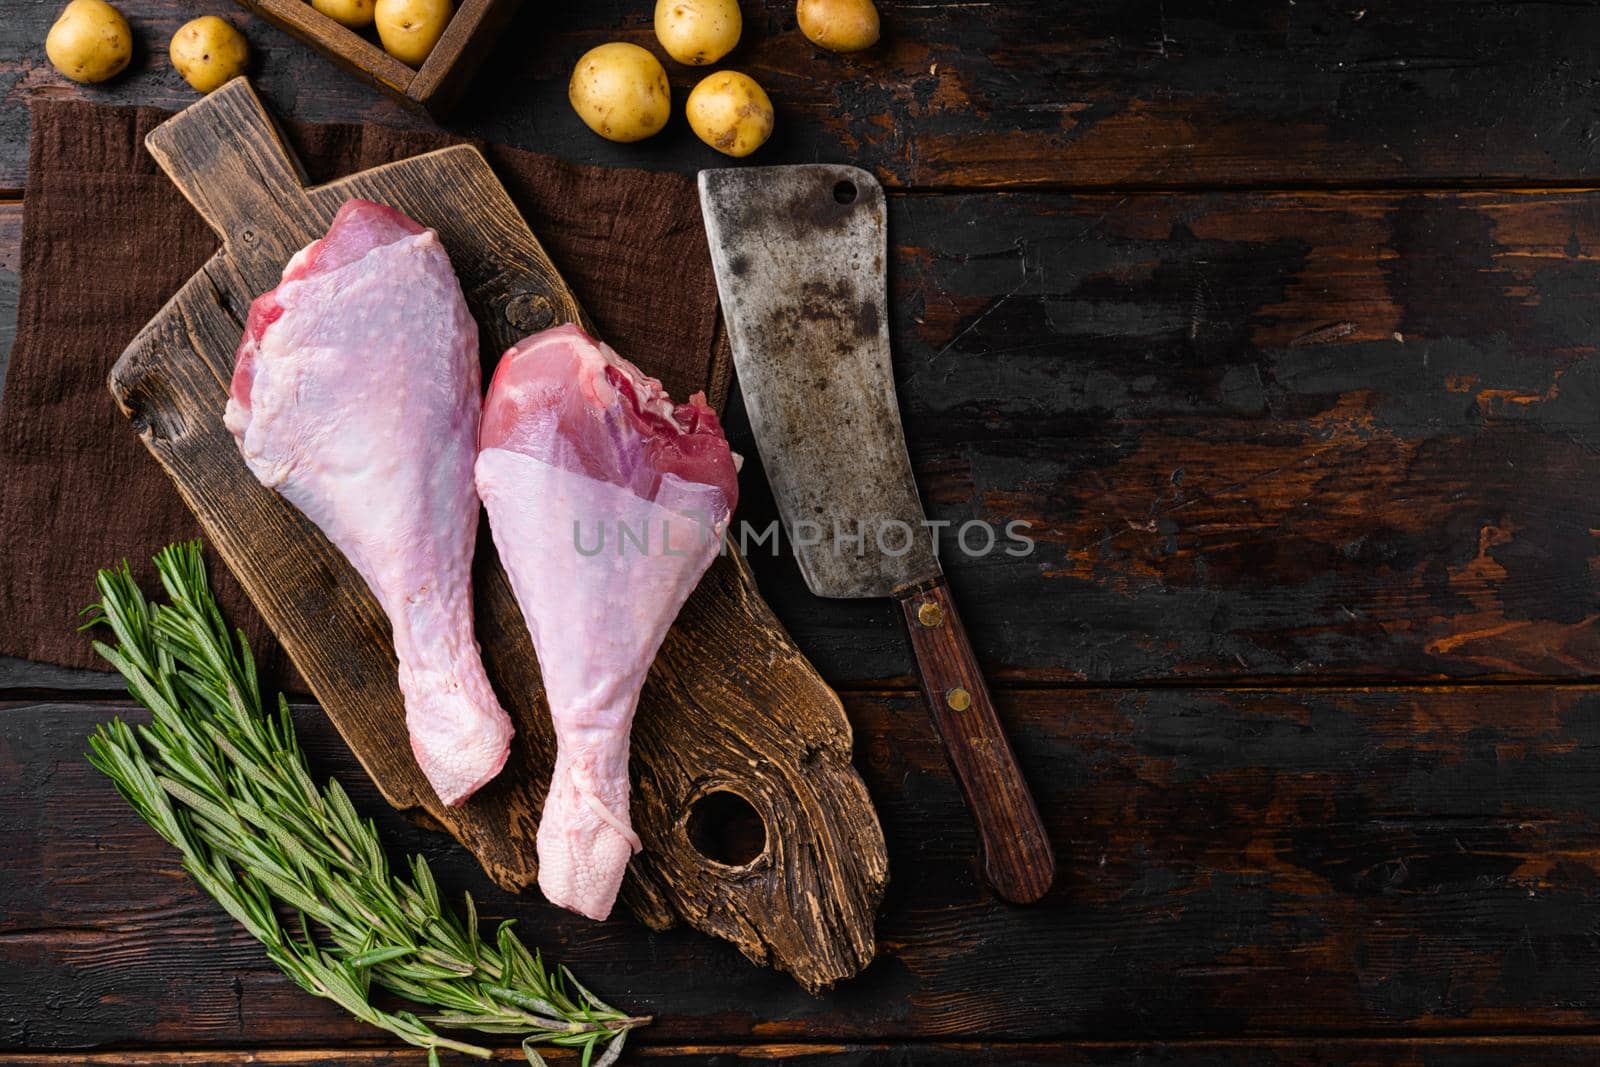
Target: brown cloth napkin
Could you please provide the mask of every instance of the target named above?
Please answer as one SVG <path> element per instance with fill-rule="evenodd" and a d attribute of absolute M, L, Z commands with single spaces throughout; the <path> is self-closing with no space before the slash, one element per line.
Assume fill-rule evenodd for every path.
<path fill-rule="evenodd" d="M 144 136 L 167 115 L 155 110 L 40 101 L 33 106 L 31 158 L 24 213 L 18 329 L 0 412 L 0 654 L 67 666 L 104 668 L 77 627 L 79 608 L 95 599 L 95 570 L 127 557 L 141 578 L 151 578 L 148 556 L 165 544 L 201 534 L 198 525 L 112 400 L 105 383 L 108 371 L 131 338 L 217 247 L 216 238 L 143 150 Z M 675 398 L 703 388 L 719 408 L 730 384 L 731 364 L 719 323 L 714 281 L 693 184 L 678 175 L 579 167 L 529 152 L 483 144 L 484 151 L 529 224 L 608 342 L 666 384 Z M 286 123 L 285 132 L 314 184 L 458 142 L 447 134 Z M 212 572 L 228 617 L 248 632 L 269 684 L 303 688 L 231 575 L 219 565 Z"/>

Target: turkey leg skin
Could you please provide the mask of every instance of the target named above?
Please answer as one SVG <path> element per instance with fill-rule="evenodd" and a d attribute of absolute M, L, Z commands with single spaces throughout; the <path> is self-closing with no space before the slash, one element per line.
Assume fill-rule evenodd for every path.
<path fill-rule="evenodd" d="M 631 855 L 642 847 L 629 819 L 629 737 L 639 695 L 654 656 L 683 603 L 718 552 L 737 493 L 733 459 L 714 415 L 699 396 L 674 406 L 656 381 L 570 325 L 526 338 L 503 357 L 487 397 L 476 474 L 496 544 L 535 644 L 558 744 L 557 757 L 537 836 L 540 887 L 550 901 L 596 920 L 608 916 Z"/>
<path fill-rule="evenodd" d="M 442 802 L 457 805 L 500 772 L 513 730 L 485 675 L 473 629 L 470 571 L 480 509 L 472 473 L 481 407 L 477 330 L 438 236 L 394 209 L 354 199 L 342 207 L 325 237 L 293 256 L 278 286 L 252 303 L 224 417 L 252 473 L 313 521 L 364 579 L 391 621 L 413 755 Z"/>

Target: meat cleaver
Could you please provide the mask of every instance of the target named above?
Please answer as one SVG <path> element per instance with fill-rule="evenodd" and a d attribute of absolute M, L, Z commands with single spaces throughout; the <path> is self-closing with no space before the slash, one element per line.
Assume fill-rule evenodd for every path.
<path fill-rule="evenodd" d="M 698 184 L 717 282 L 745 405 L 787 534 L 808 587 L 821 598 L 894 597 L 902 607 L 926 700 L 980 832 L 986 877 L 1001 898 L 1021 904 L 1045 895 L 1054 877 L 1054 857 L 1040 817 L 1002 728 L 935 552 L 907 454 L 891 369 L 886 286 L 887 222 L 884 192 L 870 173 L 836 164 L 702 170 Z"/>

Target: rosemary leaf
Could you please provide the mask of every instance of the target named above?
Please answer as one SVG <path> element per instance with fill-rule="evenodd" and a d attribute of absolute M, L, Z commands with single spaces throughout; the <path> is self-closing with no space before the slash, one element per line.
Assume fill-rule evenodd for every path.
<path fill-rule="evenodd" d="M 445 905 L 425 859 L 411 855 L 395 874 L 371 820 L 361 818 L 336 780 L 319 790 L 312 779 L 282 695 L 270 713 L 262 705 L 254 660 L 243 634 L 230 634 L 207 581 L 199 542 L 169 546 L 154 558 L 169 604 L 153 605 L 138 588 L 126 563 L 98 574 L 99 602 L 85 609 L 85 627 L 108 626 L 115 641 L 93 647 L 125 677 L 131 694 L 153 714 L 150 725 L 103 724 L 89 740 L 88 761 L 109 777 L 135 812 L 181 853 L 189 875 L 265 947 L 269 958 L 303 989 L 333 1001 L 358 1018 L 427 1051 L 432 1065 L 441 1049 L 487 1058 L 489 1049 L 441 1035 L 435 1026 L 517 1036 L 531 1064 L 543 1064 L 534 1046 L 545 1044 L 581 1049 L 582 1063 L 606 1067 L 616 1061 L 628 1032 L 650 1020 L 627 1015 L 599 1001 L 563 967 L 553 973 L 514 936 L 511 920 L 499 924 L 493 943 L 480 939 L 475 903 L 466 897 L 466 920 Z M 374 986 L 438 1013 L 427 1016 L 378 1008 L 370 998 Z"/>

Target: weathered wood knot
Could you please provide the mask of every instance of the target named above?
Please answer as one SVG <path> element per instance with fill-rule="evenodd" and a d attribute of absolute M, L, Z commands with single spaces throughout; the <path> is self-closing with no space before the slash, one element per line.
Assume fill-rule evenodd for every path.
<path fill-rule="evenodd" d="M 186 431 L 186 424 L 181 412 L 162 404 L 148 403 L 139 397 L 131 397 L 122 404 L 138 436 L 149 445 L 167 444 L 182 437 Z"/>
<path fill-rule="evenodd" d="M 535 293 L 521 293 L 512 296 L 506 303 L 504 314 L 505 320 L 518 329 L 530 333 L 541 330 L 553 325 L 555 318 L 555 309 L 550 299 L 546 295 Z"/>

